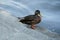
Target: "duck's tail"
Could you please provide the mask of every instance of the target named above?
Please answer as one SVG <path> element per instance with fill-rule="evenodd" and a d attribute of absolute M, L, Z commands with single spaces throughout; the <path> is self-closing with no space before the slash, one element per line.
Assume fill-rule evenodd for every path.
<path fill-rule="evenodd" d="M 25 23 L 25 22 L 22 18 L 19 22 Z"/>

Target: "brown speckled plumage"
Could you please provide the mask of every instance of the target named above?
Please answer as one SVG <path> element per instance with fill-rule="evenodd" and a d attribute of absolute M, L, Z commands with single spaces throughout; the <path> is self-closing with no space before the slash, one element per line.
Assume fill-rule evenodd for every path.
<path fill-rule="evenodd" d="M 30 25 L 31 25 L 31 28 L 34 29 L 36 27 L 33 25 L 40 23 L 41 21 L 41 16 L 38 15 L 40 15 L 40 11 L 38 10 L 36 10 L 35 13 L 35 15 L 29 15 L 24 17 L 24 19 L 22 19 L 19 21 L 25 24 Z"/>

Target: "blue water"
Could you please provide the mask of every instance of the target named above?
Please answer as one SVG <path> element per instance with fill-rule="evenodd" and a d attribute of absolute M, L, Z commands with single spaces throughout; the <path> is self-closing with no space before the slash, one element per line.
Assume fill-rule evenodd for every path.
<path fill-rule="evenodd" d="M 1 0 L 0 3 L 0 9 L 1 9 L 5 10 L 9 12 L 13 15 L 17 17 L 25 17 L 23 16 L 34 14 L 34 12 L 37 8 L 38 9 L 41 11 L 42 18 L 42 22 L 39 24 L 37 24 L 41 27 L 44 27 L 54 32 L 56 32 L 60 34 L 60 0 Z"/>

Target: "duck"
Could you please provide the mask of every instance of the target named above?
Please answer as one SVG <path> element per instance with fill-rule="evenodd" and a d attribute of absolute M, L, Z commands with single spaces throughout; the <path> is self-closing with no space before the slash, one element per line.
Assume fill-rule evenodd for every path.
<path fill-rule="evenodd" d="M 40 23 L 41 21 L 41 17 L 40 10 L 36 10 L 34 15 L 30 15 L 26 16 L 22 19 L 18 22 L 20 22 L 24 24 L 31 25 L 31 28 L 34 29 L 36 28 L 36 24 Z"/>

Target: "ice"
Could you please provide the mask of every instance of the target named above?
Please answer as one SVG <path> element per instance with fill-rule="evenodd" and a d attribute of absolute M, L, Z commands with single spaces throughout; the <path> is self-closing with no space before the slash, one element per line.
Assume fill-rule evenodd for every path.
<path fill-rule="evenodd" d="M 18 19 L 10 14 L 10 13 L 4 10 L 0 10 L 0 40 L 60 40 L 60 37 L 56 38 L 57 37 L 54 38 L 44 34 L 41 32 L 31 29 L 30 29 L 24 26 L 27 26 L 23 24 L 19 22 L 18 23 Z M 45 30 L 45 32 L 46 32 L 46 31 Z"/>

